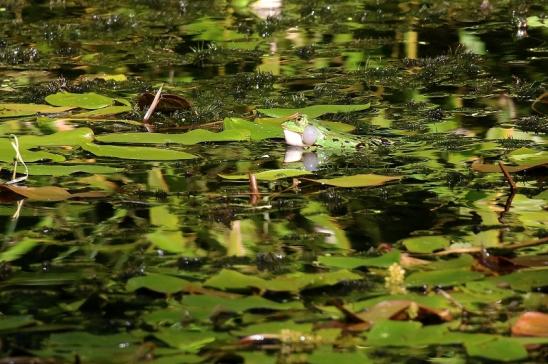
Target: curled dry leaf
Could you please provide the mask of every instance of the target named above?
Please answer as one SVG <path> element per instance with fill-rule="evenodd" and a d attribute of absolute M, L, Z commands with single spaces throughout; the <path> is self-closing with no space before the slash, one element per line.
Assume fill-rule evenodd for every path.
<path fill-rule="evenodd" d="M 182 97 L 177 95 L 171 94 L 162 94 L 159 101 L 158 105 L 156 107 L 156 111 L 162 112 L 169 113 L 179 110 L 183 110 L 190 109 L 191 105 L 189 101 Z M 142 94 L 139 98 L 138 103 L 140 109 L 143 110 L 151 105 L 151 104 L 154 99 L 155 95 L 147 92 Z"/>
<path fill-rule="evenodd" d="M 544 337 L 548 337 L 548 314 L 544 313 L 531 311 L 523 313 L 514 324 L 511 330 L 513 335 L 518 336 L 527 336 Z"/>
<path fill-rule="evenodd" d="M 480 162 L 477 160 L 472 163 L 471 168 L 475 171 L 483 173 L 501 173 L 501 167 L 497 164 L 485 164 Z M 505 166 L 505 168 L 508 172 L 513 173 L 531 169 L 538 168 L 548 167 L 548 163 L 542 161 L 537 163 L 532 163 L 522 164 L 515 166 Z"/>

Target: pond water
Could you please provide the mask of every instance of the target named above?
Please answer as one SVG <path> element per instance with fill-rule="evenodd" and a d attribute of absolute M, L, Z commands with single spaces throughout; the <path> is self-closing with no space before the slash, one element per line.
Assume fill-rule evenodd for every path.
<path fill-rule="evenodd" d="M 547 213 L 546 167 L 548 28 L 546 3 L 530 1 L 355 1 L 221 0 L 20 1 L 0 1 L 0 227 L 0 363 L 391 363 L 452 363 L 502 361 L 543 362 L 547 352 Z M 296 151 L 286 146 L 281 125 L 298 111 L 340 132 L 335 139 L 381 140 L 380 146 L 368 148 L 319 147 Z M 165 95 L 157 109 L 146 125 L 141 121 L 159 87 Z"/>

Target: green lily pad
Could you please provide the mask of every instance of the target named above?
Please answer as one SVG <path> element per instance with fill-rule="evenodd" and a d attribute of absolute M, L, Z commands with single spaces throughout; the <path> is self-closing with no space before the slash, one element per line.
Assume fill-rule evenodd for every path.
<path fill-rule="evenodd" d="M 195 155 L 180 151 L 148 147 L 126 146 L 120 146 L 102 145 L 90 143 L 81 144 L 81 148 L 97 156 L 125 159 L 142 160 L 180 160 L 198 158 Z"/>
<path fill-rule="evenodd" d="M 180 231 L 165 231 L 160 229 L 152 233 L 146 235 L 147 239 L 160 249 L 164 250 L 171 253 L 183 253 L 193 255 L 188 247 L 188 243 L 183 235 Z"/>
<path fill-rule="evenodd" d="M 150 144 L 171 144 L 192 145 L 205 142 L 242 141 L 251 139 L 249 130 L 243 129 L 239 129 L 227 130 L 217 133 L 202 129 L 196 129 L 186 133 L 180 134 L 145 133 L 116 133 L 100 135 L 96 137 L 97 141 L 108 143 Z"/>
<path fill-rule="evenodd" d="M 272 181 L 280 179 L 312 174 L 311 172 L 305 170 L 293 169 L 279 169 L 275 170 L 262 171 L 254 174 L 257 180 Z M 224 179 L 235 180 L 249 180 L 249 174 L 240 174 L 232 175 L 222 174 L 218 174 L 218 176 Z"/>
<path fill-rule="evenodd" d="M 188 295 L 184 297 L 182 304 L 187 307 L 188 307 L 191 313 L 193 308 L 209 311 L 211 313 L 222 309 L 237 312 L 241 312 L 253 309 L 290 310 L 288 309 L 303 309 L 304 307 L 302 303 L 297 301 L 281 303 L 269 300 L 259 296 L 250 296 L 234 298 L 225 298 L 206 295 Z"/>
<path fill-rule="evenodd" d="M 425 286 L 423 285 L 432 286 L 451 286 L 465 283 L 483 278 L 483 274 L 463 269 L 456 268 L 458 269 L 450 269 L 438 271 L 434 271 L 416 272 L 411 274 L 405 279 L 405 283 L 410 286 Z"/>
<path fill-rule="evenodd" d="M 365 353 L 358 351 L 348 352 L 334 351 L 330 348 L 323 347 L 316 350 L 308 357 L 308 364 L 330 364 L 334 363 L 345 364 L 350 364 L 357 363 L 364 364 L 373 363 L 373 361 L 366 356 Z"/>
<path fill-rule="evenodd" d="M 400 253 L 397 249 L 378 257 L 373 257 L 369 258 L 365 257 L 352 257 L 330 256 L 321 256 L 318 258 L 318 262 L 324 265 L 329 266 L 340 268 L 353 269 L 360 267 L 365 267 L 369 266 L 374 267 L 387 267 L 394 263 L 398 263 L 400 259 Z"/>
<path fill-rule="evenodd" d="M 44 175 L 55 176 L 67 176 L 76 173 L 101 174 L 111 174 L 120 172 L 124 170 L 123 168 L 118 168 L 100 165 L 61 165 L 39 164 L 28 164 L 29 172 L 30 175 L 40 176 Z"/>
<path fill-rule="evenodd" d="M 30 116 L 38 114 L 38 113 L 45 114 L 61 113 L 70 110 L 74 108 L 74 106 L 68 106 L 56 107 L 48 105 L 38 104 L 30 104 L 8 103 L 0 103 L 0 118 L 17 117 L 26 116 Z"/>
<path fill-rule="evenodd" d="M 218 336 L 227 336 L 213 333 L 212 331 L 197 331 L 185 330 L 175 327 L 160 330 L 154 334 L 156 338 L 175 348 L 188 353 L 196 353 L 203 347 L 216 341 Z"/>
<path fill-rule="evenodd" d="M 450 243 L 449 239 L 443 236 L 439 235 L 433 236 L 421 236 L 413 237 L 402 240 L 403 245 L 404 244 L 408 251 L 415 253 L 428 253 L 448 247 Z"/>
<path fill-rule="evenodd" d="M 0 332 L 10 331 L 26 326 L 28 326 L 36 322 L 34 318 L 30 315 L 26 315 L 10 316 L 2 315 L 0 318 Z"/>
<path fill-rule="evenodd" d="M 316 118 L 322 115 L 330 113 L 335 113 L 352 112 L 365 110 L 370 108 L 370 103 L 365 104 L 355 105 L 315 105 L 302 108 L 281 108 L 261 109 L 257 109 L 257 111 L 265 115 L 272 117 L 284 117 L 289 116 L 296 113 L 300 113 L 305 114 L 310 118 Z"/>
<path fill-rule="evenodd" d="M 109 106 L 98 109 L 94 109 L 90 111 L 79 113 L 74 115 L 75 118 L 89 118 L 100 117 L 119 114 L 131 111 L 133 108 L 129 105 L 117 105 L 113 106 Z M 93 119 L 90 120 L 93 121 Z"/>
<path fill-rule="evenodd" d="M 134 291 L 138 289 L 145 288 L 160 293 L 171 294 L 183 291 L 190 283 L 189 281 L 179 278 L 162 274 L 148 274 L 144 276 L 134 277 L 128 280 L 126 284 L 126 289 L 129 291 Z"/>
<path fill-rule="evenodd" d="M 110 106 L 114 103 L 114 99 L 101 95 L 92 92 L 79 94 L 67 92 L 59 92 L 55 94 L 49 95 L 44 100 L 51 105 L 55 106 L 76 107 L 93 110 L 103 108 Z"/>
<path fill-rule="evenodd" d="M 501 362 L 508 362 L 526 359 L 528 355 L 527 351 L 521 343 L 515 340 L 500 337 L 496 337 L 486 341 L 471 341 L 465 342 L 465 347 L 468 355 L 480 357 Z"/>
<path fill-rule="evenodd" d="M 12 243 L 8 245 L 8 249 L 0 253 L 0 262 L 5 261 L 3 262 L 8 262 L 13 261 L 18 259 L 34 248 L 39 242 L 38 240 L 26 237 L 20 241 Z"/>
<path fill-rule="evenodd" d="M 388 182 L 400 180 L 402 178 L 398 176 L 387 176 L 371 174 L 358 174 L 358 175 L 338 177 L 337 178 L 327 179 L 310 180 L 310 181 L 332 186 L 348 188 L 367 187 L 379 186 Z"/>
<path fill-rule="evenodd" d="M 237 118 L 224 118 L 224 127 L 225 131 L 232 130 L 247 131 L 249 134 L 251 140 L 255 141 L 259 141 L 264 139 L 277 138 L 283 138 L 283 130 L 280 126 L 259 124 L 245 119 Z"/>

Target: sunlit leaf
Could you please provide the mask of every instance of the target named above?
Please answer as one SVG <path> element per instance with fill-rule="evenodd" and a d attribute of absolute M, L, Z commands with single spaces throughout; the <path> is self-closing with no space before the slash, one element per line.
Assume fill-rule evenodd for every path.
<path fill-rule="evenodd" d="M 374 267 L 387 267 L 394 263 L 398 263 L 400 259 L 400 253 L 397 249 L 378 257 L 353 257 L 331 256 L 322 256 L 318 257 L 318 262 L 324 265 L 341 268 L 352 269 L 369 266 Z"/>
<path fill-rule="evenodd" d="M 10 262 L 18 259 L 34 248 L 39 242 L 38 240 L 26 237 L 20 241 L 16 241 L 8 245 L 6 250 L 0 253 L 0 262 L 3 261 Z"/>
<path fill-rule="evenodd" d="M 173 253 L 181 253 L 192 254 L 188 246 L 188 242 L 180 231 L 170 231 L 158 230 L 154 232 L 146 235 L 147 239 L 154 244 L 157 248 Z"/>
<path fill-rule="evenodd" d="M 487 173 L 502 173 L 499 164 L 483 164 L 477 161 L 476 161 L 471 164 L 472 169 L 478 172 Z M 522 164 L 515 166 L 505 166 L 505 168 L 508 172 L 512 173 L 540 167 L 548 167 L 548 159 L 547 161 L 534 164 Z"/>
<path fill-rule="evenodd" d="M 81 148 L 97 156 L 125 159 L 142 160 L 180 160 L 197 158 L 197 156 L 185 152 L 173 150 L 148 147 L 126 146 L 115 146 L 89 143 L 81 144 Z"/>
<path fill-rule="evenodd" d="M 196 331 L 174 327 L 160 330 L 153 335 L 170 346 L 189 353 L 196 353 L 203 347 L 215 341 L 218 336 L 224 336 L 226 335 L 213 333 L 212 331 Z"/>
<path fill-rule="evenodd" d="M 55 94 L 49 95 L 45 98 L 46 102 L 54 106 L 77 107 L 87 109 L 98 109 L 106 107 L 111 105 L 114 103 L 114 99 L 101 95 L 92 92 L 79 94 L 75 93 L 65 92 L 59 92 Z"/>
<path fill-rule="evenodd" d="M 303 309 L 304 307 L 301 302 L 296 302 L 298 301 L 281 303 L 269 300 L 259 296 L 250 296 L 235 298 L 226 298 L 203 295 L 186 295 L 183 300 L 183 305 L 188 307 L 191 312 L 193 308 L 203 309 L 212 312 L 214 311 L 225 310 L 237 312 L 242 312 L 251 309 L 265 309 L 278 310 L 299 309 Z"/>
<path fill-rule="evenodd" d="M 119 133 L 105 134 L 97 136 L 96 140 L 107 143 L 115 143 L 146 144 L 150 143 L 159 144 L 173 144 L 192 145 L 205 142 L 240 141 L 245 140 L 249 140 L 250 134 L 248 130 L 242 129 L 227 130 L 220 132 L 214 132 L 202 129 L 196 129 L 186 133 L 180 134 L 145 133 Z"/>
<path fill-rule="evenodd" d="M 132 107 L 129 105 L 116 105 L 114 106 L 110 106 L 81 113 L 75 114 L 74 113 L 73 117 L 78 118 L 93 118 L 119 114 L 131 111 Z M 93 122 L 93 119 L 89 120 Z"/>
<path fill-rule="evenodd" d="M 509 159 L 516 163 L 521 164 L 532 164 L 537 165 L 544 164 L 548 164 L 548 152 L 544 151 L 540 151 L 528 148 L 520 148 L 513 151 L 508 154 Z"/>
<path fill-rule="evenodd" d="M 437 271 L 417 272 L 410 274 L 405 281 L 408 286 L 449 286 L 456 285 L 483 278 L 481 273 L 458 268 L 456 269 L 449 269 Z"/>
<path fill-rule="evenodd" d="M 251 140 L 255 141 L 259 141 L 264 139 L 275 138 L 283 138 L 283 130 L 281 126 L 269 125 L 264 125 L 249 121 L 245 119 L 237 118 L 224 118 L 224 127 L 225 131 L 236 130 L 242 132 L 248 132 Z"/>
<path fill-rule="evenodd" d="M 0 190 L 10 191 L 15 194 L 30 200 L 41 201 L 60 201 L 65 200 L 71 198 L 71 193 L 65 189 L 60 187 L 53 186 L 35 187 L 29 187 L 13 185 L 0 185 Z"/>
<path fill-rule="evenodd" d="M 39 176 L 39 175 L 62 176 L 67 176 L 71 174 L 77 173 L 100 174 L 111 174 L 120 172 L 124 170 L 123 168 L 118 168 L 100 165 L 64 165 L 42 164 L 31 164 L 33 165 L 28 165 L 29 169 L 29 174 Z"/>
<path fill-rule="evenodd" d="M 439 235 L 433 235 L 431 236 L 420 236 L 403 239 L 402 242 L 404 244 L 408 251 L 415 253 L 428 253 L 448 247 L 450 243 L 449 239 L 443 236 Z"/>
<path fill-rule="evenodd" d="M 311 181 L 327 185 L 338 187 L 352 188 L 361 187 L 369 187 L 378 186 L 384 184 L 388 182 L 396 181 L 402 178 L 398 176 L 386 176 L 371 174 L 357 174 L 359 175 L 347 176 L 328 179 L 309 180 Z"/>
<path fill-rule="evenodd" d="M 145 288 L 160 293 L 171 294 L 183 291 L 190 283 L 186 280 L 168 275 L 160 274 L 146 274 L 148 275 L 130 278 L 127 282 L 126 287 L 127 291 L 134 291 L 138 289 Z"/>
<path fill-rule="evenodd" d="M 531 291 L 533 288 L 547 286 L 548 284 L 548 268 L 543 268 L 539 269 L 530 269 L 518 271 L 513 273 L 496 277 L 492 277 L 488 279 L 488 281 L 497 284 L 503 284 L 510 285 L 513 289 L 521 291 Z"/>
<path fill-rule="evenodd" d="M 259 180 L 271 181 L 286 178 L 294 177 L 311 174 L 311 172 L 305 170 L 291 169 L 279 169 L 275 170 L 271 170 L 254 173 L 255 177 Z M 238 174 L 234 175 L 222 174 L 218 174 L 218 176 L 224 179 L 235 180 L 249 180 L 249 174 Z"/>
<path fill-rule="evenodd" d="M 46 114 L 61 113 L 70 110 L 74 108 L 74 106 L 70 106 L 56 107 L 48 105 L 36 104 L 28 104 L 6 103 L 0 103 L 0 118 L 15 117 L 36 115 L 37 113 Z"/>
<path fill-rule="evenodd" d="M 267 287 L 268 283 L 267 281 L 259 277 L 252 275 L 243 274 L 239 272 L 232 270 L 228 269 L 224 269 L 215 275 L 214 275 L 204 282 L 204 286 L 207 286 L 225 290 L 228 289 L 246 289 L 252 287 L 263 289 Z"/>
<path fill-rule="evenodd" d="M 332 113 L 352 112 L 357 111 L 365 110 L 370 108 L 370 104 L 352 105 L 315 105 L 302 108 L 290 108 L 286 109 L 282 108 L 260 109 L 257 109 L 257 111 L 265 115 L 273 117 L 284 117 L 289 116 L 296 113 L 300 113 L 305 114 L 310 118 L 315 118 L 325 114 Z"/>
<path fill-rule="evenodd" d="M 526 359 L 529 355 L 522 344 L 514 340 L 500 337 L 484 341 L 469 341 L 465 342 L 465 347 L 468 355 L 480 357 L 498 361 L 499 362 L 508 362 Z"/>

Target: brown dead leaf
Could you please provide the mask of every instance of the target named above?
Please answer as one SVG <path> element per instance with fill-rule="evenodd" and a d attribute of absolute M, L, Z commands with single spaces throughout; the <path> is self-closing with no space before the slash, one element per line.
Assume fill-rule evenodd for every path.
<path fill-rule="evenodd" d="M 177 95 L 171 94 L 162 94 L 160 98 L 159 102 L 155 109 L 156 111 L 170 113 L 179 110 L 183 110 L 190 109 L 191 105 L 189 101 L 182 97 Z M 150 106 L 154 99 L 155 95 L 147 92 L 142 94 L 139 98 L 138 101 L 139 108 L 142 110 Z"/>
<path fill-rule="evenodd" d="M 472 163 L 471 168 L 476 171 L 483 173 L 501 173 L 500 165 L 496 164 L 486 164 L 482 163 L 476 160 Z M 540 163 L 535 163 L 523 164 L 515 166 L 509 166 L 505 165 L 506 170 L 511 173 L 518 172 L 531 169 L 536 168 L 548 167 L 548 163 L 542 162 Z"/>
<path fill-rule="evenodd" d="M 13 185 L 8 185 L 2 184 L 0 186 L 0 190 L 17 195 L 30 200 L 41 201 L 60 201 L 65 200 L 71 197 L 70 192 L 63 188 L 54 186 L 36 187 L 29 187 Z"/>
<path fill-rule="evenodd" d="M 517 321 L 513 325 L 511 330 L 513 335 L 518 336 L 527 336 L 544 337 L 548 337 L 548 314 L 537 312 L 532 311 L 530 312 L 526 312 L 519 317 Z"/>

